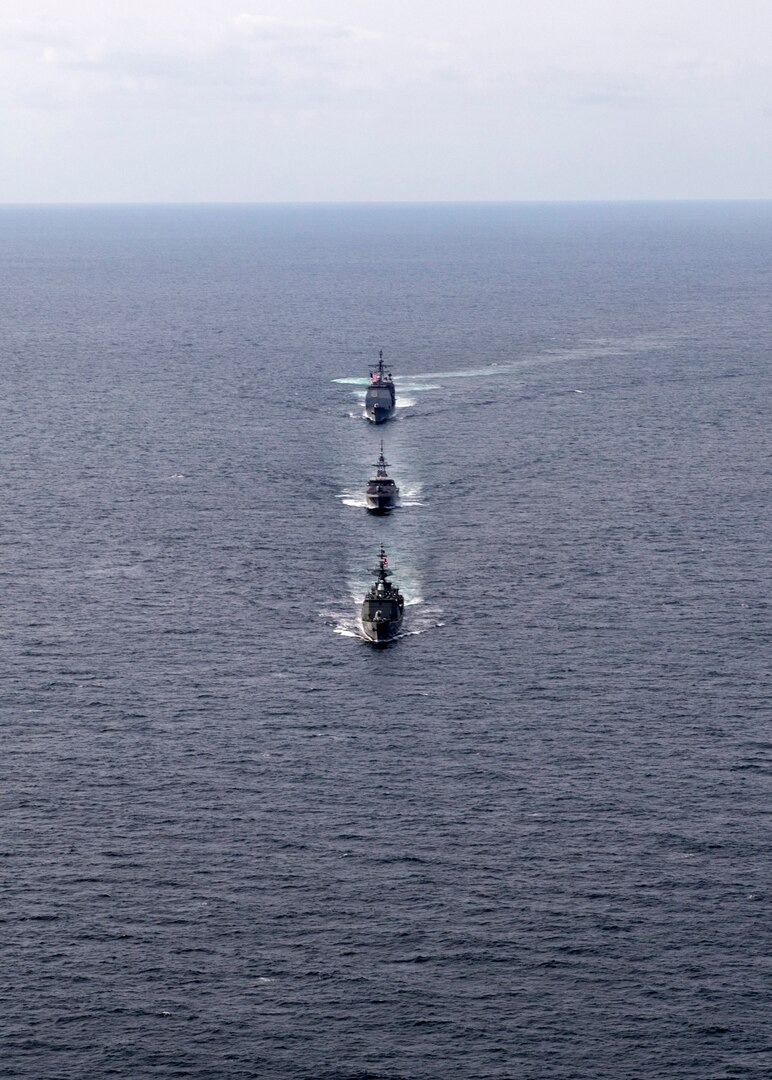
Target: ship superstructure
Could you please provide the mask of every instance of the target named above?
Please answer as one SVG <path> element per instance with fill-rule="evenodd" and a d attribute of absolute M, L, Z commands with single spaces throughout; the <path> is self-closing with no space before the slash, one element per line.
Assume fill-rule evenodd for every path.
<path fill-rule="evenodd" d="M 394 413 L 396 405 L 396 399 L 394 383 L 391 373 L 386 372 L 383 359 L 383 351 L 379 350 L 379 364 L 375 370 L 370 372 L 370 379 L 365 398 L 365 412 L 368 419 L 375 423 L 381 423 L 389 419 Z"/>
<path fill-rule="evenodd" d="M 368 481 L 365 494 L 367 507 L 372 513 L 381 514 L 387 513 L 396 506 L 399 490 L 393 478 L 389 477 L 387 472 L 388 464 L 384 458 L 383 441 L 381 441 L 381 450 L 376 466 L 376 475 Z"/>
<path fill-rule="evenodd" d="M 383 545 L 380 546 L 378 567 L 373 571 L 376 580 L 367 592 L 363 601 L 361 615 L 362 625 L 366 638 L 377 644 L 384 644 L 396 637 L 401 627 L 404 609 L 404 599 L 394 584 L 389 580 L 393 573 L 388 568 L 388 560 Z"/>

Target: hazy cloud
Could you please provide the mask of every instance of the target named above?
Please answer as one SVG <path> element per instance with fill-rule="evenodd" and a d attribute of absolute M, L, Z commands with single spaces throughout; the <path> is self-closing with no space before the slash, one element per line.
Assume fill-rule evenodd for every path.
<path fill-rule="evenodd" d="M 289 21 L 269 16 L 242 13 L 232 19 L 231 24 L 238 32 L 251 39 L 275 42 L 294 43 L 299 41 L 303 42 L 318 43 L 331 40 L 367 41 L 380 39 L 381 35 L 373 31 L 357 27 L 315 20 L 299 21 Z"/>
<path fill-rule="evenodd" d="M 56 97 L 55 78 L 60 75 L 60 90 L 67 98 L 77 87 L 84 98 L 97 100 L 107 92 L 112 96 L 163 96 L 163 104 L 173 107 L 191 95 L 213 94 L 207 105 L 212 110 L 223 95 L 233 101 L 243 101 L 273 93 L 275 107 L 285 98 L 289 107 L 296 107 L 299 88 L 303 99 L 315 99 L 318 103 L 345 96 L 346 88 L 363 87 L 373 83 L 368 74 L 369 66 L 359 50 L 379 44 L 382 35 L 359 26 L 316 20 L 290 21 L 272 17 L 242 13 L 212 26 L 208 43 L 186 39 L 185 33 L 152 47 L 117 48 L 105 34 L 77 34 L 56 25 L 15 21 L 0 37 L 6 51 L 25 53 L 25 75 L 13 86 L 6 83 L 6 97 L 13 95 L 42 107 Z M 44 67 L 48 93 L 30 99 L 26 89 Z"/>
<path fill-rule="evenodd" d="M 26 19 L 0 20 L 0 49 L 6 52 L 22 49 L 37 49 L 48 45 L 59 44 L 70 40 L 70 35 L 64 28 L 46 20 Z"/>
<path fill-rule="evenodd" d="M 772 96 L 772 5 L 763 0 L 624 0 L 489 0 L 470 8 L 467 0 L 324 0 L 130 0 L 35 0 L 36 18 L 28 18 L 24 0 L 3 0 L 6 19 L 0 22 L 0 105 L 5 140 L 0 150 L 0 198 L 87 198 L 516 198 L 719 195 L 726 191 L 758 196 L 772 186 L 766 115 Z"/>

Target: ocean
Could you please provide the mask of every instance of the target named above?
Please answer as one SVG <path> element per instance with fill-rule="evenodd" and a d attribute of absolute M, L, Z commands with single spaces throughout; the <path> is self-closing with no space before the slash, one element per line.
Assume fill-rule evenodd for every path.
<path fill-rule="evenodd" d="M 670 204 L 0 207 L 2 346 L 0 732 L 0 1076 L 36 1080 L 124 1077 L 128 1080 L 762 1080 L 772 1075 L 770 851 L 772 203 Z M 363 641 L 356 617 L 381 542 L 407 603 L 402 637 L 382 650 Z M 381 350 L 397 381 L 398 415 L 378 428 L 362 418 L 364 383 Z M 404 505 L 385 519 L 367 516 L 361 500 L 381 439 Z"/>

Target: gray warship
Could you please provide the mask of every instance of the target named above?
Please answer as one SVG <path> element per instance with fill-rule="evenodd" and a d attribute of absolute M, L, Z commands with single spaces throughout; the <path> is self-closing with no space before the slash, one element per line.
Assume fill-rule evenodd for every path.
<path fill-rule="evenodd" d="M 395 482 L 387 473 L 388 463 L 384 460 L 383 441 L 381 441 L 381 451 L 376 467 L 376 475 L 368 481 L 365 494 L 367 509 L 374 514 L 386 514 L 396 506 L 399 490 Z"/>
<path fill-rule="evenodd" d="M 381 544 L 378 568 L 373 571 L 376 580 L 367 593 L 363 602 L 361 616 L 364 633 L 369 640 L 377 644 L 385 644 L 396 637 L 401 627 L 404 609 L 404 599 L 398 590 L 389 580 L 392 572 L 387 569 L 388 563 L 385 551 Z"/>
<path fill-rule="evenodd" d="M 391 373 L 387 373 L 384 368 L 383 351 L 379 350 L 379 363 L 376 370 L 370 372 L 370 380 L 365 399 L 365 410 L 367 418 L 376 423 L 381 423 L 389 419 L 394 413 L 396 405 L 395 388 Z"/>

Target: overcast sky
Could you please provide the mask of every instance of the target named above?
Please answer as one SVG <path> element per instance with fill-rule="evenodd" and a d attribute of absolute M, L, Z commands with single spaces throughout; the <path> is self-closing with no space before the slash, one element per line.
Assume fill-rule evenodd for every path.
<path fill-rule="evenodd" d="M 0 202 L 506 200 L 772 197 L 772 0 L 215 0 L 2 0 L 0 10 Z"/>

